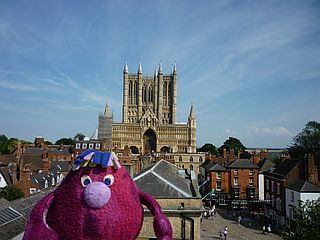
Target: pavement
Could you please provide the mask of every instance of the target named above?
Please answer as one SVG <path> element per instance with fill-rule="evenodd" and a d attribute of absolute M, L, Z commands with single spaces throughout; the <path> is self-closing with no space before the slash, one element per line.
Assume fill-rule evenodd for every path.
<path fill-rule="evenodd" d="M 245 217 L 242 224 L 238 224 L 236 220 L 225 210 L 217 209 L 217 213 L 213 221 L 212 218 L 204 219 L 201 225 L 201 240 L 205 240 L 220 239 L 219 233 L 221 228 L 222 230 L 226 226 L 228 226 L 228 231 L 227 240 L 278 240 L 282 239 L 280 236 L 273 233 L 266 235 L 263 234 L 259 224 L 254 222 L 254 220 Z M 224 237 L 221 238 L 224 239 Z"/>

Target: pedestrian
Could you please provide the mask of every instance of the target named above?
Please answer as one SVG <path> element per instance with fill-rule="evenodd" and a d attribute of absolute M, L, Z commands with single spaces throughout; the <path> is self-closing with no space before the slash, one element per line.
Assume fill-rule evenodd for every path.
<path fill-rule="evenodd" d="M 238 219 L 238 223 L 240 226 L 241 222 L 241 216 L 239 216 Z"/>
<path fill-rule="evenodd" d="M 263 235 L 267 234 L 265 232 L 266 228 L 265 230 L 265 226 L 264 224 L 262 228 L 263 234 Z"/>
<path fill-rule="evenodd" d="M 220 228 L 219 235 L 220 235 L 219 238 L 222 239 L 223 230 L 221 229 Z"/>
<path fill-rule="evenodd" d="M 227 238 L 228 231 L 228 227 L 226 226 L 224 229 L 223 235 L 224 233 L 224 239 L 226 240 Z"/>
<path fill-rule="evenodd" d="M 207 218 L 207 211 L 204 212 L 204 217 Z"/>

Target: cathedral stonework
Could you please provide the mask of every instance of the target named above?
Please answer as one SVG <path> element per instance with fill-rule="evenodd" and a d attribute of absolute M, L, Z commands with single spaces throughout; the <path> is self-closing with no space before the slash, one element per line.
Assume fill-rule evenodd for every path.
<path fill-rule="evenodd" d="M 154 152 L 175 152 L 196 153 L 196 117 L 193 105 L 191 105 L 190 113 L 186 124 L 176 124 L 176 117 L 177 79 L 177 72 L 175 63 L 170 75 L 163 75 L 161 62 L 153 76 L 144 76 L 140 62 L 137 73 L 133 74 L 129 73 L 127 62 L 123 71 L 123 98 L 122 123 L 112 122 L 112 148 L 123 148 L 126 146 L 130 147 L 132 153 L 137 153 L 146 154 Z"/>

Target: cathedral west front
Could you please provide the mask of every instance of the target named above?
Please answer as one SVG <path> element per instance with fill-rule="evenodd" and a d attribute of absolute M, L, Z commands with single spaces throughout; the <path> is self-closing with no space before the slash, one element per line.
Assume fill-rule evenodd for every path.
<path fill-rule="evenodd" d="M 112 134 L 112 144 L 112 148 L 118 148 L 122 149 L 126 146 L 130 147 L 132 153 L 137 154 L 146 154 L 154 152 L 181 153 L 196 153 L 196 117 L 193 105 L 191 107 L 189 115 L 186 124 L 176 124 L 177 80 L 177 71 L 175 63 L 170 74 L 163 74 L 162 65 L 160 63 L 153 76 L 144 76 L 141 63 L 139 65 L 136 73 L 129 73 L 129 68 L 126 62 L 123 72 L 123 93 L 122 122 L 112 122 Z M 99 118 L 99 132 L 103 132 L 102 126 L 101 122 L 112 120 L 108 108 L 108 103 L 104 113 Z M 100 140 L 104 136 L 99 136 Z"/>

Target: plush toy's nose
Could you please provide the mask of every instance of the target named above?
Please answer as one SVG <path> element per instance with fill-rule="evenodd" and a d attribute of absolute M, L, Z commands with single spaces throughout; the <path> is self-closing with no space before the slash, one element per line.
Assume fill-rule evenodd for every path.
<path fill-rule="evenodd" d="M 85 188 L 84 193 L 84 199 L 89 206 L 93 208 L 100 208 L 104 206 L 109 200 L 111 196 L 111 192 L 109 187 L 105 184 L 101 182 L 92 182 Z"/>

